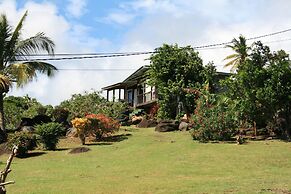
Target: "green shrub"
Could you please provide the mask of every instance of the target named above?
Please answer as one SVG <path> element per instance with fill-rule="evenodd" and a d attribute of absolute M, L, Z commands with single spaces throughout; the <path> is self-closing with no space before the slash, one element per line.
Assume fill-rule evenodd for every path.
<path fill-rule="evenodd" d="M 201 142 L 213 141 L 213 140 L 217 141 L 222 141 L 231 140 L 232 137 L 237 134 L 238 130 L 238 122 L 237 113 L 235 110 L 235 103 L 228 98 L 219 95 L 211 94 L 207 93 L 209 92 L 204 92 L 197 101 L 197 107 L 195 113 L 192 117 L 193 123 L 193 128 L 191 132 L 192 136 L 194 140 L 198 140 Z"/>
<path fill-rule="evenodd" d="M 56 147 L 59 140 L 59 138 L 64 131 L 65 130 L 61 124 L 53 122 L 49 123 L 48 123 L 36 126 L 36 132 L 39 136 L 39 140 L 43 145 L 43 147 L 47 150 L 55 150 Z"/>
<path fill-rule="evenodd" d="M 76 94 L 72 95 L 71 99 L 63 101 L 58 107 L 58 108 L 62 108 L 67 110 L 69 111 L 68 120 L 71 120 L 77 117 L 81 118 L 82 117 L 89 113 L 92 114 L 100 114 L 98 113 L 104 114 L 109 117 L 116 118 L 114 119 L 119 118 L 122 114 L 122 113 L 127 106 L 127 104 L 126 103 L 118 102 L 108 102 L 105 98 L 100 95 L 100 92 L 86 92 L 83 94 Z"/>
<path fill-rule="evenodd" d="M 30 133 L 26 132 L 16 132 L 10 136 L 8 140 L 8 145 L 9 149 L 12 149 L 13 146 L 16 145 L 18 146 L 18 150 L 16 156 L 18 157 L 22 157 L 26 155 L 29 149 L 30 150 L 34 150 L 37 145 L 37 141 L 36 136 Z"/>

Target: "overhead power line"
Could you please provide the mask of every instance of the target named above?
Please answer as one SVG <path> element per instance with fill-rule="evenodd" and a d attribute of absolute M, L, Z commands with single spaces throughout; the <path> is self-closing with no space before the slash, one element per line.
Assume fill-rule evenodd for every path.
<path fill-rule="evenodd" d="M 53 61 L 68 60 L 89 59 L 104 58 L 123 57 L 141 55 L 146 55 L 155 53 L 158 51 L 147 51 L 143 52 L 119 52 L 113 53 L 115 52 L 109 53 L 74 53 L 76 54 L 70 53 L 63 53 L 55 54 L 55 56 L 73 56 L 71 57 L 60 57 L 40 58 L 33 58 L 29 61 Z M 194 46 L 193 48 L 199 50 L 214 49 L 221 48 L 221 46 L 224 46 L 232 43 L 232 41 L 228 41 L 230 42 L 226 42 L 211 44 L 198 46 Z M 291 28 L 284 30 L 267 34 L 249 38 L 246 38 L 246 40 L 253 40 L 257 39 L 276 35 L 284 33 L 291 31 Z M 46 57 L 49 55 L 40 54 L 38 55 L 26 55 L 24 56 L 31 57 L 39 57 L 44 56 L 42 57 Z M 16 60 L 18 61 L 26 61 L 28 60 L 22 59 Z"/>
<path fill-rule="evenodd" d="M 137 69 L 125 69 L 109 68 L 105 69 L 97 68 L 69 68 L 71 69 L 65 68 L 58 68 L 57 71 L 132 71 Z"/>

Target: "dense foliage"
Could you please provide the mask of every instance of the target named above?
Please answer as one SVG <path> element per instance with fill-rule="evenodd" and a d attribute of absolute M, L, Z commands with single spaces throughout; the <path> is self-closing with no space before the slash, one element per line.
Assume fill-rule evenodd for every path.
<path fill-rule="evenodd" d="M 34 150 L 37 145 L 37 140 L 35 135 L 27 132 L 16 132 L 9 137 L 8 142 L 8 146 L 11 150 L 14 145 L 18 146 L 17 157 L 23 157 L 27 154 L 28 150 Z"/>
<path fill-rule="evenodd" d="M 253 46 L 250 55 L 246 61 L 238 65 L 237 73 L 233 75 L 224 83 L 227 88 L 227 95 L 231 98 L 238 101 L 239 106 L 237 110 L 241 113 L 240 116 L 241 123 L 248 123 L 257 127 L 260 128 L 266 127 L 268 123 L 276 124 L 277 119 L 281 119 L 284 124 L 281 130 L 283 130 L 287 136 L 290 136 L 291 126 L 290 120 L 291 108 L 291 68 L 289 56 L 283 51 L 274 52 L 272 53 L 268 47 L 257 41 Z"/>
<path fill-rule="evenodd" d="M 200 87 L 204 82 L 209 82 L 211 86 L 215 72 L 215 68 L 210 64 L 206 67 L 203 66 L 202 60 L 191 46 L 183 47 L 178 47 L 178 45 L 168 45 L 164 44 L 163 46 L 156 49 L 154 54 L 150 58 L 150 67 L 148 72 L 149 76 L 149 84 L 157 87 L 158 93 L 158 105 L 159 103 L 158 117 L 166 119 L 164 118 L 174 119 L 185 113 L 191 113 L 195 110 L 194 95 L 188 93 L 183 90 L 187 88 Z"/>
<path fill-rule="evenodd" d="M 9 96 L 4 98 L 4 103 L 5 121 L 8 129 L 15 129 L 18 125 L 23 117 L 32 118 L 37 115 L 43 114 L 48 115 L 50 115 L 53 108 L 52 106 L 44 106 L 35 99 L 27 96 L 21 97 Z"/>
<path fill-rule="evenodd" d="M 41 143 L 42 143 L 44 148 L 47 150 L 55 150 L 60 137 L 64 132 L 64 130 L 65 130 L 61 124 L 52 122 L 50 123 L 49 123 L 38 125 L 36 127 L 36 133 L 37 133 L 39 137 L 38 138 L 40 142 Z"/>
<path fill-rule="evenodd" d="M 113 118 L 117 118 L 121 116 L 121 112 L 126 108 L 126 104 L 121 102 L 109 102 L 104 98 L 101 96 L 99 92 L 94 92 L 90 93 L 86 92 L 85 94 L 75 94 L 68 100 L 62 102 L 59 107 L 67 110 L 70 112 L 69 117 L 70 120 L 76 117 L 82 117 L 86 115 L 87 114 L 96 114 L 101 113 Z"/>
<path fill-rule="evenodd" d="M 238 113 L 236 110 L 236 103 L 228 98 L 222 95 L 216 94 L 211 94 L 206 90 L 200 91 L 196 94 L 200 97 L 196 100 L 197 106 L 195 110 L 195 114 L 192 117 L 192 125 L 193 127 L 191 133 L 194 140 L 198 140 L 204 142 L 216 140 L 221 141 L 227 140 L 231 140 L 231 138 L 237 134 L 238 130 Z"/>

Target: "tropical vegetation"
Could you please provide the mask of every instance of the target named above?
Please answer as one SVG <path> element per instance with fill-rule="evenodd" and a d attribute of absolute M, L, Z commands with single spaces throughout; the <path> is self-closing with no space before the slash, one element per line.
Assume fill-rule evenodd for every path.
<path fill-rule="evenodd" d="M 53 55 L 55 46 L 52 40 L 43 33 L 37 33 L 36 35 L 26 39 L 22 39 L 21 34 L 23 24 L 27 16 L 27 12 L 24 13 L 14 30 L 11 25 L 9 25 L 7 18 L 3 13 L 0 17 L 0 128 L 4 133 L 6 132 L 4 112 L 3 99 L 5 95 L 13 84 L 14 82 L 19 88 L 35 78 L 37 75 L 37 73 L 43 73 L 51 77 L 56 69 L 53 65 L 43 62 L 32 60 L 29 59 L 29 55 L 41 52 L 46 52 L 51 55 Z"/>
<path fill-rule="evenodd" d="M 158 88 L 158 96 L 159 94 L 158 102 L 159 106 L 158 117 L 161 118 L 175 119 L 186 113 L 187 114 L 193 113 L 195 106 L 195 95 L 187 92 L 187 88 L 199 88 L 206 82 L 212 87 L 214 76 L 216 72 L 214 67 L 211 63 L 206 66 L 203 66 L 203 62 L 196 51 L 191 46 L 184 47 L 180 47 L 177 45 L 169 45 L 165 44 L 161 47 L 157 48 L 150 58 L 150 66 L 148 71 L 149 79 L 149 84 Z"/>

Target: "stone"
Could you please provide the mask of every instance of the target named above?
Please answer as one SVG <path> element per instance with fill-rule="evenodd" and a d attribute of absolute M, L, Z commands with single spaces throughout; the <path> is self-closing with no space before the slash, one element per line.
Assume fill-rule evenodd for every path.
<path fill-rule="evenodd" d="M 157 124 L 156 120 L 152 119 L 149 119 L 149 120 L 145 118 L 144 117 L 138 125 L 137 123 L 137 127 L 140 128 L 144 128 L 155 127 Z"/>
<path fill-rule="evenodd" d="M 143 117 L 141 116 L 133 116 L 131 120 L 133 125 L 137 125 L 138 124 L 142 121 Z"/>
<path fill-rule="evenodd" d="M 161 120 L 158 124 L 155 129 L 155 131 L 162 132 L 166 132 L 178 130 L 179 123 L 177 121 L 171 120 Z"/>
<path fill-rule="evenodd" d="M 52 122 L 51 118 L 49 116 L 45 115 L 36 115 L 35 117 L 31 118 L 21 118 L 21 121 L 16 129 L 18 131 L 22 129 L 22 127 L 27 126 L 34 126 L 40 124 Z"/>
<path fill-rule="evenodd" d="M 185 131 L 189 130 L 189 124 L 186 122 L 182 121 L 179 125 L 179 130 L 181 131 Z"/>
<path fill-rule="evenodd" d="M 31 133 L 35 131 L 34 127 L 30 126 L 24 126 L 20 129 L 22 130 L 20 131 L 27 132 Z"/>

